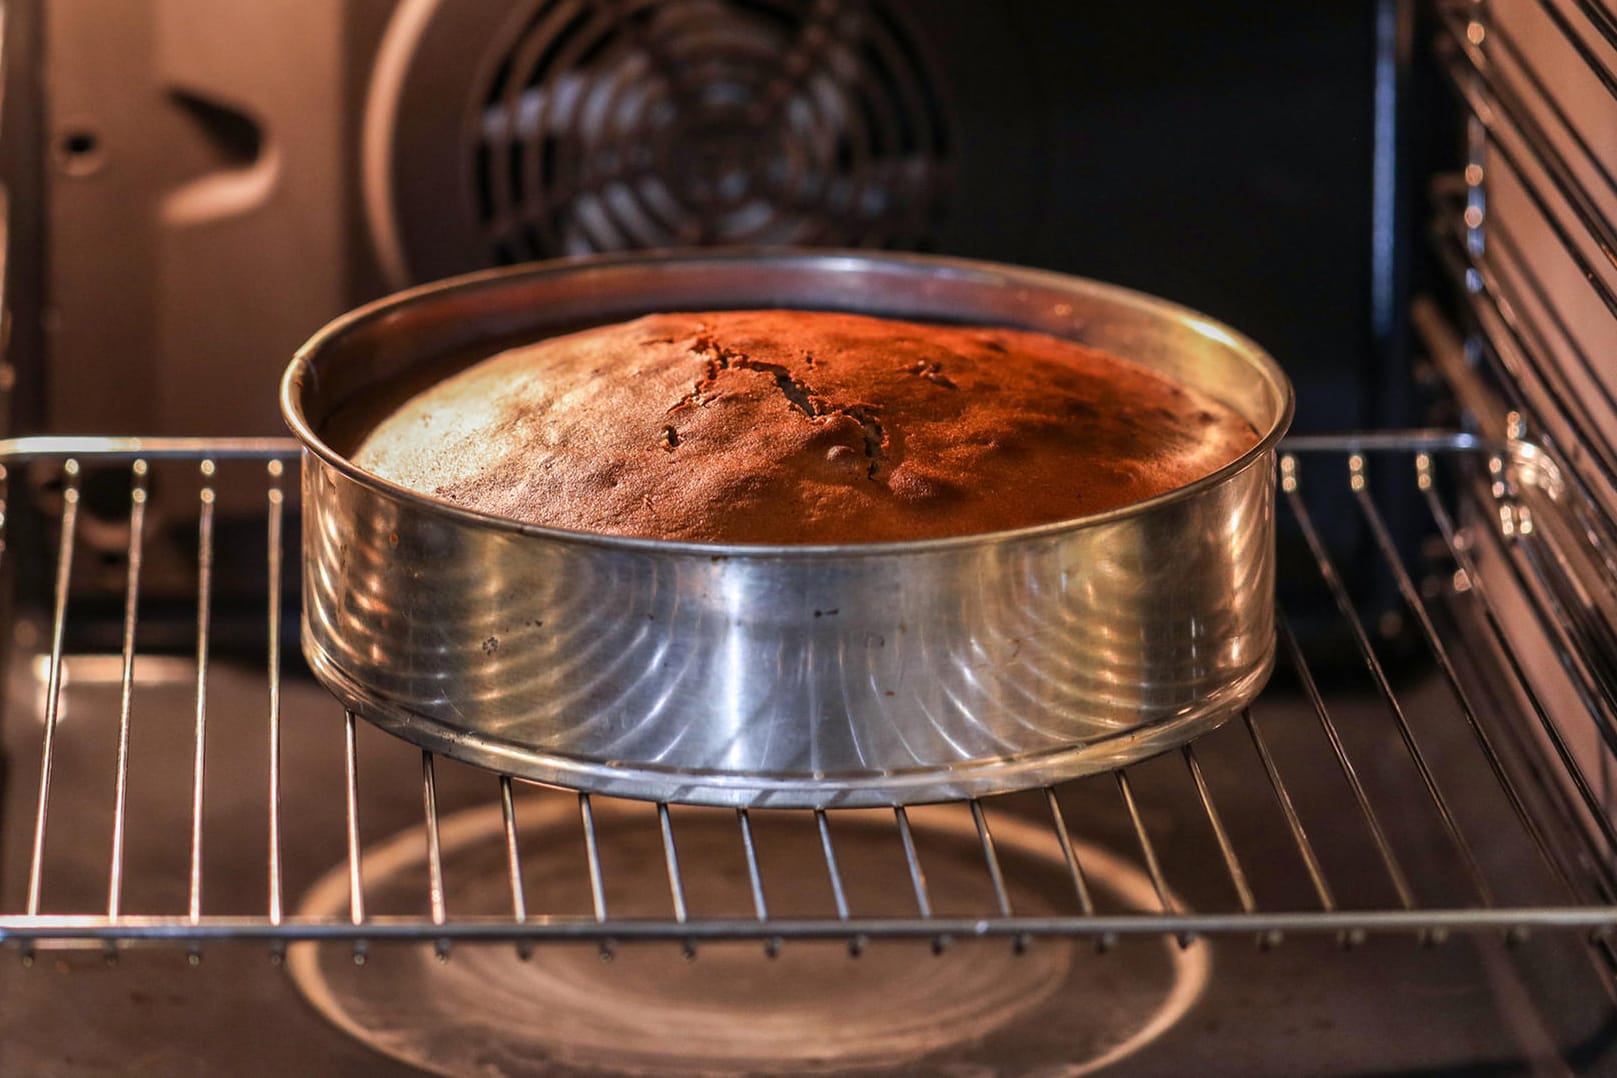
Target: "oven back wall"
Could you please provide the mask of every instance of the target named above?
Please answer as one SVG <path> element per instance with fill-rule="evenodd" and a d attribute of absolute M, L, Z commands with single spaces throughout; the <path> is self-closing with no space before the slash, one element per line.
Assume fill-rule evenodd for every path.
<path fill-rule="evenodd" d="M 919 247 L 1060 269 L 1139 287 L 1203 309 L 1255 336 L 1287 366 L 1299 389 L 1299 429 L 1330 429 L 1382 420 L 1367 359 L 1374 4 L 1347 0 L 1298 5 L 1104 2 L 921 0 L 666 0 L 637 4 L 456 5 L 424 0 L 159 1 L 110 6 L 90 0 L 36 0 L 44 16 L 47 303 L 29 316 L 45 321 L 45 414 L 22 416 L 25 428 L 88 432 L 279 433 L 273 385 L 291 350 L 326 318 L 400 283 L 498 262 L 600 249 L 691 242 L 777 242 Z M 590 88 L 624 78 L 669 88 L 646 58 L 672 62 L 678 91 L 587 112 Z M 390 80 L 372 78 L 379 52 L 412 19 L 421 29 Z M 563 8 L 595 12 L 578 27 L 555 22 Z M 388 137 L 380 154 L 362 147 L 379 129 Z"/>

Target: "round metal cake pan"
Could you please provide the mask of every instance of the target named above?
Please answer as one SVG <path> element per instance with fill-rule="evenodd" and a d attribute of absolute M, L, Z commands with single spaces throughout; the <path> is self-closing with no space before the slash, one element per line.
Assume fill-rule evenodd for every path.
<path fill-rule="evenodd" d="M 295 357 L 282 383 L 285 418 L 303 445 L 304 651 L 317 676 L 358 715 L 435 752 L 540 781 L 619 796 L 732 806 L 833 807 L 927 802 L 1036 786 L 1128 763 L 1180 744 L 1235 714 L 1261 689 L 1273 664 L 1274 448 L 1292 418 L 1293 392 L 1277 365 L 1247 338 L 1190 310 L 1118 287 L 1044 272 L 943 258 L 860 253 L 710 252 L 603 257 L 493 271 L 421 287 L 354 311 L 321 330 Z M 356 467 L 329 435 L 331 418 L 444 357 L 488 354 L 515 342 L 658 311 L 791 307 L 1027 328 L 1078 340 L 1158 369 L 1229 404 L 1254 425 L 1259 443 L 1215 473 L 1169 493 L 1103 514 L 1016 531 L 907 543 L 772 547 L 669 542 L 560 531 L 478 514 L 396 486 Z"/>

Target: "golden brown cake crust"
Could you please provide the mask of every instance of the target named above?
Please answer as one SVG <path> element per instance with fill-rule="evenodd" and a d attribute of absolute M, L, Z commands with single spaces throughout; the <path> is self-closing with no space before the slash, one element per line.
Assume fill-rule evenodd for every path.
<path fill-rule="evenodd" d="M 655 315 L 539 342 L 495 355 L 420 392 L 375 426 L 353 456 L 361 467 L 404 486 L 493 515 L 570 530 L 705 542 L 817 544 L 908 540 L 996 531 L 1068 519 L 1125 505 L 1188 483 L 1234 459 L 1258 440 L 1249 424 L 1226 406 L 1143 367 L 1052 336 L 1012 330 L 921 324 L 853 315 L 794 310 Z"/>

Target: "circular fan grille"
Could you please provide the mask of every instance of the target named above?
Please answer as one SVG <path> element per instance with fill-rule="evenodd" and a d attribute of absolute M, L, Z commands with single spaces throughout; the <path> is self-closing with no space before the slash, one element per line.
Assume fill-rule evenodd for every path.
<path fill-rule="evenodd" d="M 472 184 L 491 260 L 503 262 L 600 251 L 701 244 L 803 244 L 927 248 L 945 209 L 952 148 L 940 86 L 896 12 L 876 0 L 540 0 L 485 85 Z"/>

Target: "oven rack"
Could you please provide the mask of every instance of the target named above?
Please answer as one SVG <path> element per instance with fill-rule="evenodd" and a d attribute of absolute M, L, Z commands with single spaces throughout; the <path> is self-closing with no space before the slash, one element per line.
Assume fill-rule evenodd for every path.
<path fill-rule="evenodd" d="M 1389 933 L 1436 944 L 1454 933 L 1587 934 L 1597 969 L 1617 928 L 1612 882 L 1616 844 L 1603 763 L 1598 775 L 1567 749 L 1567 732 L 1525 672 L 1534 661 L 1502 629 L 1504 610 L 1476 562 L 1492 548 L 1528 595 L 1555 561 L 1554 528 L 1534 525 L 1552 510 L 1529 487 L 1555 479 L 1554 468 L 1529 446 L 1494 444 L 1461 432 L 1397 432 L 1293 439 L 1283 444 L 1277 503 L 1284 532 L 1299 536 L 1307 558 L 1282 568 L 1282 590 L 1306 584 L 1296 610 L 1281 604 L 1279 674 L 1247 713 L 1180 752 L 1043 791 L 963 802 L 940 810 L 858 810 L 894 836 L 892 874 L 902 909 L 870 914 L 854 898 L 837 835 L 854 810 L 786 813 L 812 831 L 819 912 L 781 914 L 761 818 L 785 810 L 727 812 L 738 857 L 744 859 L 744 907 L 714 916 L 693 909 L 686 896 L 708 865 L 681 856 L 680 833 L 687 809 L 633 804 L 656 829 L 665 879 L 660 911 L 631 915 L 609 905 L 610 852 L 596 823 L 603 801 L 466 769 L 472 802 L 499 813 L 509 900 L 502 912 L 460 912 L 441 843 L 440 772 L 453 764 L 422 752 L 401 776 L 416 789 L 426 882 L 415 912 L 380 912 L 368 903 L 371 877 L 361 821 L 376 805 L 361 745 L 371 735 L 329 701 L 343 764 L 339 789 L 307 780 L 284 766 L 282 586 L 295 556 L 296 445 L 284 440 L 26 438 L 0 444 L 1 482 L 31 470 L 60 480 L 58 504 L 42 526 L 57 551 L 40 656 L 43 698 L 37 717 L 12 699 L 8 723 L 39 722 L 37 773 L 13 761 L 13 785 L 31 781 L 32 842 L 0 850 L 0 882 L 9 874 L 19 901 L 0 902 L 0 936 L 30 962 L 37 948 L 166 944 L 189 949 L 229 940 L 266 942 L 276 958 L 294 941 L 431 942 L 446 957 L 455 942 L 674 941 L 692 954 L 706 941 L 840 940 L 855 954 L 875 940 L 1002 938 L 1022 949 L 1039 936 L 1089 938 L 1104 948 L 1122 938 L 1248 935 L 1268 947 L 1290 934 L 1333 934 L 1346 947 Z M 189 833 L 183 904 L 159 914 L 123 907 L 131 738 L 140 738 L 139 595 L 149 486 L 158 474 L 196 485 L 195 655 L 182 661 L 195 682 L 183 808 L 170 824 Z M 128 538 L 116 712 L 95 729 L 118 745 L 103 786 L 55 787 L 63 763 L 59 727 L 73 602 L 69 602 L 86 477 L 111 471 L 127 478 Z M 262 708 L 251 714 L 210 714 L 216 517 L 224 478 L 257 486 L 267 646 L 258 663 Z M 221 846 L 204 840 L 207 767 L 222 723 L 249 724 L 267 744 L 267 767 L 259 778 L 265 891 L 253 913 L 215 911 L 203 891 L 206 862 Z M 572 799 L 588 906 L 554 911 L 535 901 L 521 867 L 526 839 L 520 820 L 533 799 Z M 348 877 L 344 915 L 310 915 L 294 909 L 283 871 L 289 808 L 341 819 Z M 54 905 L 47 841 L 58 821 L 92 801 L 112 803 L 104 897 L 95 910 Z M 915 811 L 968 814 L 986 895 L 981 910 L 958 914 L 929 884 Z M 1012 817 L 1040 831 L 1068 881 L 1058 912 L 1022 910 L 1013 901 L 1020 858 L 1006 856 L 994 830 Z M 1120 851 L 1151 884 L 1153 908 L 1108 909 L 1086 866 L 1086 850 Z M 1395 619 L 1368 624 L 1352 599 L 1356 580 L 1387 573 L 1405 602 L 1404 633 Z M 1316 517 L 1352 513 L 1370 538 L 1366 551 L 1327 550 Z M 1423 514 L 1429 541 L 1418 552 L 1400 549 L 1386 520 L 1411 501 Z M 0 530 L 8 558 L 20 514 L 8 506 Z M 1294 629 L 1329 612 L 1335 631 Z M 1366 871 L 1342 871 L 1350 846 Z"/>

